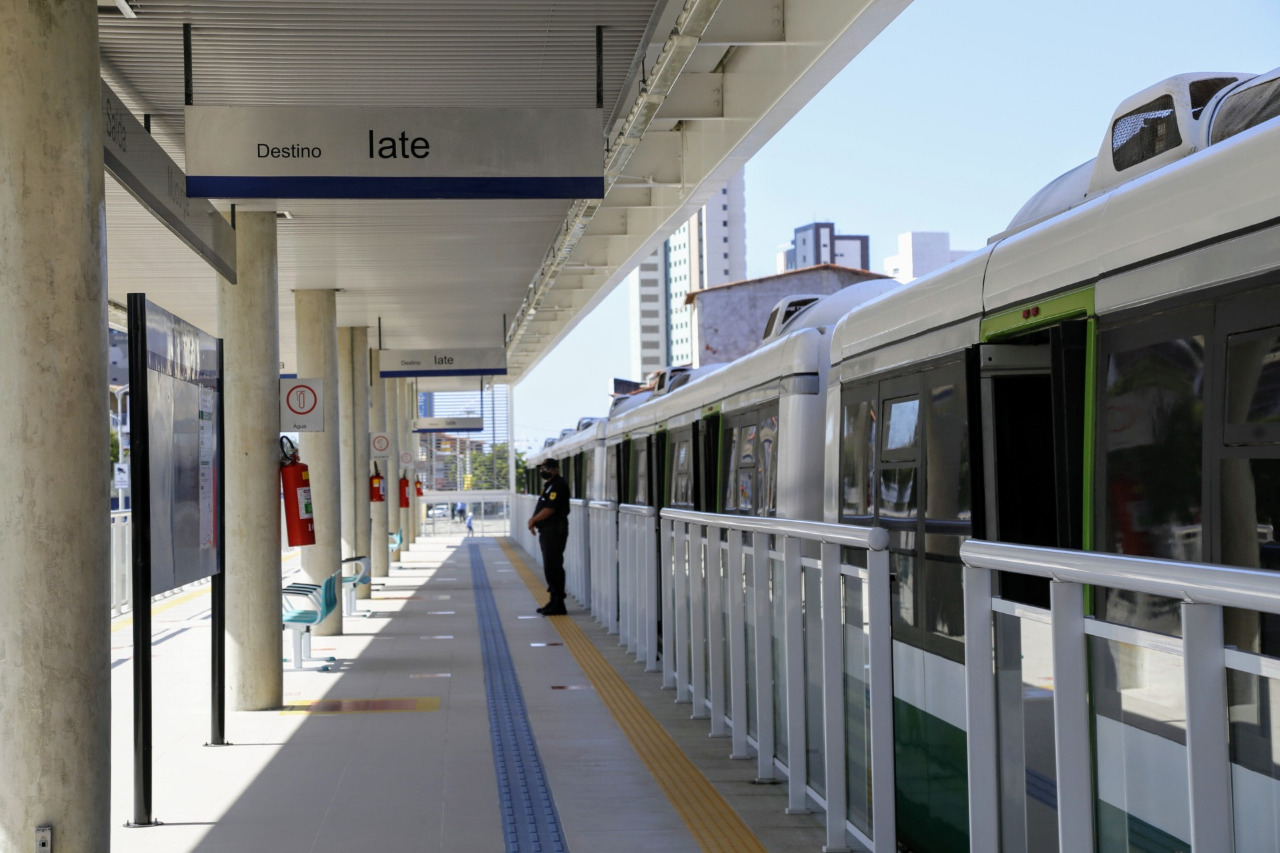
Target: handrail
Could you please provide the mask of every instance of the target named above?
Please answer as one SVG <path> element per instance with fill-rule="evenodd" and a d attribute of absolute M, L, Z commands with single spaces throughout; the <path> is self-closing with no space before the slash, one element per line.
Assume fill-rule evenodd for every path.
<path fill-rule="evenodd" d="M 1207 604 L 1280 614 L 1280 574 L 1266 571 L 1205 564 L 1187 563 L 1122 555 L 1058 550 L 1048 548 L 969 540 L 961 546 L 961 558 L 969 567 L 1051 578 L 1057 581 L 1094 585 L 1160 595 L 1191 603 Z"/>
<path fill-rule="evenodd" d="M 661 517 L 670 520 L 724 528 L 737 529 L 783 536 L 799 537 L 827 544 L 864 548 L 875 551 L 887 550 L 889 540 L 888 531 L 883 528 L 867 528 L 799 520 L 749 516 L 732 516 L 667 508 L 661 511 Z"/>
<path fill-rule="evenodd" d="M 618 504 L 618 512 L 621 514 L 635 515 L 645 517 L 655 517 L 658 513 L 656 508 L 649 506 L 630 504 Z"/>
<path fill-rule="evenodd" d="M 616 502 L 608 501 L 593 500 L 589 502 L 588 509 L 611 510 L 615 509 L 618 505 Z"/>

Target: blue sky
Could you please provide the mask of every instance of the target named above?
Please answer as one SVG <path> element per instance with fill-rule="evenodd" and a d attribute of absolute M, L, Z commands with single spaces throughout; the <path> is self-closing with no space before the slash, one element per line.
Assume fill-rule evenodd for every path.
<path fill-rule="evenodd" d="M 772 274 L 779 245 L 789 241 L 793 228 L 814 221 L 833 221 L 839 233 L 869 234 L 872 269 L 880 271 L 884 257 L 896 253 L 899 232 L 950 231 L 953 249 L 977 249 L 1004 227 L 1024 202 L 1046 182 L 1096 155 L 1115 107 L 1127 96 L 1173 74 L 1203 71 L 1263 72 L 1280 65 L 1280 3 L 1275 0 L 1080 0 L 1066 5 L 1011 0 L 917 0 L 751 159 L 746 168 L 746 215 L 748 276 Z M 584 416 L 607 411 L 609 380 L 629 373 L 627 294 L 620 286 L 514 389 L 516 447 L 537 443 Z"/>

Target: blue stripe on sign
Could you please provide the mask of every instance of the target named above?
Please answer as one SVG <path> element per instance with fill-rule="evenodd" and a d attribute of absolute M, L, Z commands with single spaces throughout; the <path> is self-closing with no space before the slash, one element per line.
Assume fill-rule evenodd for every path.
<path fill-rule="evenodd" d="M 600 199 L 604 194 L 603 176 L 515 177 L 372 177 L 350 176 L 216 176 L 188 175 L 186 179 L 187 196 L 194 198 L 285 198 L 418 199 Z"/>
<path fill-rule="evenodd" d="M 518 680 L 478 545 L 470 542 L 468 546 L 480 634 L 494 759 L 507 853 L 523 851 L 548 851 L 567 853 L 568 847 L 564 839 L 553 797 L 538 755 Z"/>

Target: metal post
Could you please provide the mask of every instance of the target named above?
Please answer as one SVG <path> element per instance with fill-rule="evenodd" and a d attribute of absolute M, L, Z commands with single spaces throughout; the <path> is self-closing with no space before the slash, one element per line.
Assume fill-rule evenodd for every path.
<path fill-rule="evenodd" d="M 784 539 L 784 573 L 782 593 L 784 597 L 784 646 L 783 655 L 786 662 L 785 685 L 785 700 L 788 712 L 788 770 L 789 774 L 787 814 L 809 814 L 806 791 L 808 767 L 806 735 L 804 657 L 803 639 L 801 539 L 787 535 Z"/>
<path fill-rule="evenodd" d="M 873 541 L 868 556 L 868 635 L 870 675 L 871 751 L 873 803 L 872 808 L 872 827 L 875 850 L 890 853 L 896 852 L 896 784 L 894 746 L 892 621 L 891 585 L 887 533 L 881 527 L 879 541 Z"/>
<path fill-rule="evenodd" d="M 709 679 L 711 736 L 716 737 L 726 736 L 724 674 L 728 663 L 724 658 L 724 607 L 722 583 L 721 527 L 708 527 L 706 548 L 707 562 L 706 578 L 707 598 L 707 637 L 709 656 Z"/>
<path fill-rule="evenodd" d="M 662 689 L 672 689 L 675 685 L 675 634 L 674 595 L 676 587 L 674 580 L 674 549 L 673 540 L 675 521 L 659 517 L 658 521 L 660 534 L 660 569 L 663 578 L 661 610 L 665 635 L 663 639 L 662 672 Z"/>
<path fill-rule="evenodd" d="M 1186 730 L 1192 848 L 1199 853 L 1210 851 L 1233 852 L 1232 781 L 1228 735 L 1226 663 L 1224 649 L 1222 608 L 1214 605 L 1182 603 L 1184 670 L 1186 697 Z"/>
<path fill-rule="evenodd" d="M 225 733 L 225 591 L 226 495 L 225 456 L 226 452 L 224 415 L 225 403 L 225 387 L 223 363 L 223 342 L 219 339 L 217 346 L 218 401 L 215 425 L 216 433 L 217 461 L 216 475 L 217 481 L 216 499 L 217 503 L 217 569 L 211 580 L 211 727 L 210 746 L 226 746 Z"/>
<path fill-rule="evenodd" d="M 745 620 L 746 613 L 744 589 L 745 582 L 744 555 L 742 544 L 743 530 L 730 527 L 728 547 L 729 623 L 729 658 L 730 688 L 729 707 L 732 726 L 732 746 L 730 758 L 746 760 L 751 757 L 748 746 L 747 697 L 746 675 L 748 663 L 746 659 Z M 760 568 L 753 563 L 753 567 L 757 572 Z"/>
<path fill-rule="evenodd" d="M 756 638 L 756 659 L 748 665 L 755 665 L 756 680 L 757 736 L 757 781 L 774 780 L 775 726 L 773 703 L 772 642 L 772 623 L 769 591 L 770 587 L 771 565 L 768 546 L 769 535 L 755 530 L 753 534 L 753 550 Z"/>
<path fill-rule="evenodd" d="M 645 628 L 646 633 L 645 646 L 645 663 L 647 672 L 654 672 L 660 669 L 658 658 L 658 628 L 660 603 L 659 598 L 663 586 L 660 581 L 660 569 L 657 564 L 657 543 L 656 539 L 658 519 L 655 510 L 654 515 L 646 517 L 644 524 L 644 548 L 645 552 L 644 567 L 647 586 Z"/>
<path fill-rule="evenodd" d="M 843 647 L 841 607 L 840 545 L 823 542 L 821 546 L 821 620 L 823 699 L 823 718 L 825 747 L 826 840 L 823 853 L 845 853 L 850 850 L 845 842 L 847 813 L 846 780 L 845 714 L 843 680 Z M 807 607 L 814 607 L 816 602 L 807 602 Z"/>
<path fill-rule="evenodd" d="M 1078 584 L 1053 581 L 1050 586 L 1052 617 L 1055 753 L 1056 760 L 1059 846 L 1061 850 L 1091 853 L 1094 849 L 1094 812 L 1091 749 L 1092 737 L 1088 693 L 1087 649 L 1085 630 L 1083 587 Z"/>
<path fill-rule="evenodd" d="M 965 627 L 966 724 L 967 729 L 970 845 L 973 850 L 999 850 L 999 795 L 997 749 L 994 662 L 991 617 L 991 581 L 989 571 L 966 566 L 963 571 Z"/>
<path fill-rule="evenodd" d="M 691 702 L 691 666 L 692 656 L 690 652 L 691 619 L 689 564 L 691 544 L 689 534 L 690 526 L 686 521 L 673 522 L 674 554 L 673 566 L 676 616 L 676 703 Z"/>
<path fill-rule="evenodd" d="M 699 524 L 690 524 L 689 580 L 691 609 L 690 630 L 690 642 L 693 710 L 691 716 L 694 720 L 707 718 L 706 697 L 706 662 L 704 655 L 707 640 L 705 599 L 706 583 L 704 540 L 705 528 Z"/>

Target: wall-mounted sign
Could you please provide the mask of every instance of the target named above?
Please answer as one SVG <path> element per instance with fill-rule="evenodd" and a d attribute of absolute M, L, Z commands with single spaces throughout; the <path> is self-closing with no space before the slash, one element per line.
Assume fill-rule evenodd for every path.
<path fill-rule="evenodd" d="M 457 348 L 426 350 L 382 350 L 380 356 L 380 376 L 385 377 L 506 375 L 505 349 L 501 347 L 489 348 Z"/>
<path fill-rule="evenodd" d="M 418 418 L 415 422 L 415 432 L 421 433 L 430 432 L 475 432 L 484 431 L 483 417 L 462 417 L 460 418 Z"/>
<path fill-rule="evenodd" d="M 281 381 L 281 430 L 285 432 L 324 431 L 323 414 L 323 379 L 289 379 Z"/>
<path fill-rule="evenodd" d="M 225 198 L 601 198 L 604 192 L 601 109 L 449 107 L 425 108 L 188 106 L 186 110 L 187 192 L 193 196 Z"/>
<path fill-rule="evenodd" d="M 114 488 L 118 490 L 126 490 L 130 488 L 130 463 L 126 462 L 113 463 L 113 472 Z"/>
<path fill-rule="evenodd" d="M 370 436 L 371 457 L 377 459 L 390 459 L 390 454 L 391 441 L 389 434 L 385 432 L 372 432 Z"/>
<path fill-rule="evenodd" d="M 208 262 L 218 273 L 231 282 L 236 282 L 236 240 L 234 231 L 225 217 L 204 198 L 188 198 L 185 175 L 120 100 L 106 83 L 101 83 L 102 96 L 104 165 L 116 180 L 160 221 Z"/>

